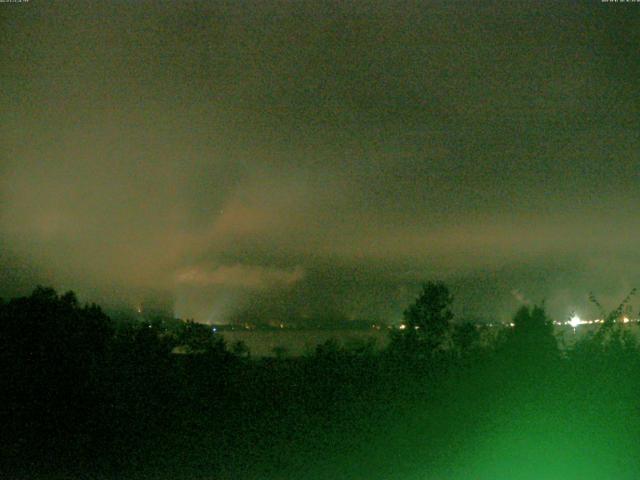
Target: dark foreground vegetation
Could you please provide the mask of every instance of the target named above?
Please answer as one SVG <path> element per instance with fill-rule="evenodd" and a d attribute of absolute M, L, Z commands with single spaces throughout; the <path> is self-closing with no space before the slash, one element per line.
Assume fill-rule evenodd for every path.
<path fill-rule="evenodd" d="M 1 478 L 240 479 L 636 479 L 640 473 L 640 355 L 635 338 L 618 321 L 624 304 L 608 315 L 599 329 L 569 349 L 558 350 L 552 324 L 541 307 L 524 307 L 515 314 L 514 327 L 490 336 L 476 325 L 455 323 L 449 309 L 452 300 L 444 284 L 428 283 L 405 315 L 406 330 L 395 332 L 388 348 L 380 353 L 365 343 L 345 349 L 335 342 L 324 343 L 309 357 L 252 359 L 241 345 L 230 348 L 207 327 L 189 322 L 170 332 L 159 324 L 115 324 L 96 306 L 81 306 L 72 292 L 59 296 L 53 289 L 37 288 L 31 296 L 0 303 L 0 466 Z"/>

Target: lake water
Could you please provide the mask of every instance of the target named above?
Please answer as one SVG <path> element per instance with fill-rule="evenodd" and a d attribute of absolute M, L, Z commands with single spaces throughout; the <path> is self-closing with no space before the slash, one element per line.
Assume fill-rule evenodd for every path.
<path fill-rule="evenodd" d="M 323 343 L 330 339 L 335 339 L 342 345 L 347 347 L 355 343 L 361 343 L 372 340 L 376 349 L 382 349 L 389 344 L 389 331 L 372 329 L 368 330 L 285 330 L 246 330 L 224 331 L 219 333 L 225 340 L 230 348 L 236 341 L 243 341 L 249 348 L 252 356 L 260 357 L 269 356 L 274 356 L 274 349 L 282 347 L 288 356 L 297 356 L 312 353 L 318 345 Z M 555 335 L 561 349 L 571 348 L 575 343 L 590 332 L 594 332 L 598 327 L 597 325 L 582 325 L 574 329 L 568 326 L 556 326 Z M 623 327 L 640 339 L 638 324 L 634 322 Z"/>
<path fill-rule="evenodd" d="M 373 341 L 376 348 L 381 349 L 387 345 L 389 340 L 389 332 L 384 330 L 284 330 L 246 330 L 224 331 L 219 333 L 225 340 L 230 348 L 236 341 L 243 341 L 249 348 L 252 356 L 273 356 L 275 348 L 284 348 L 287 355 L 294 356 L 304 355 L 313 352 L 316 346 L 334 338 L 343 346 L 348 346 L 354 343 L 361 343 L 369 341 Z"/>

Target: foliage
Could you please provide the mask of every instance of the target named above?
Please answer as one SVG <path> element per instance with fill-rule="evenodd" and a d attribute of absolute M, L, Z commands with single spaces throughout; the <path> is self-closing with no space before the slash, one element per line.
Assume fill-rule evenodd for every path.
<path fill-rule="evenodd" d="M 517 364 L 535 367 L 556 360 L 559 356 L 559 351 L 554 332 L 553 322 L 547 315 L 543 306 L 536 306 L 530 307 L 524 304 L 516 313 L 513 318 L 513 327 L 506 337 L 506 351 Z"/>
<path fill-rule="evenodd" d="M 453 318 L 451 307 L 453 298 L 445 284 L 441 282 L 428 282 L 423 284 L 421 292 L 415 300 L 404 312 L 404 330 L 394 332 L 391 342 L 393 352 L 430 357 L 439 349 L 444 348 L 450 329 L 450 323 Z"/>
<path fill-rule="evenodd" d="M 226 351 L 226 344 L 224 340 L 220 335 L 216 335 L 212 330 L 210 326 L 189 320 L 182 324 L 176 335 L 176 344 L 186 347 L 187 353 L 206 353 L 212 355 L 223 355 Z"/>
<path fill-rule="evenodd" d="M 637 290 L 634 288 L 615 308 L 607 312 L 605 308 L 597 299 L 593 293 L 589 293 L 589 299 L 597 308 L 601 317 L 601 322 L 595 332 L 589 332 L 580 340 L 576 344 L 570 353 L 575 358 L 598 360 L 605 358 L 615 358 L 627 360 L 635 357 L 638 348 L 637 339 L 623 323 L 624 313 L 630 309 L 630 303 Z"/>
<path fill-rule="evenodd" d="M 452 332 L 452 343 L 458 354 L 462 356 L 467 356 L 477 352 L 477 350 L 481 348 L 481 335 L 480 326 L 470 322 L 463 322 L 455 325 Z"/>
<path fill-rule="evenodd" d="M 247 359 L 250 358 L 251 354 L 250 350 L 247 344 L 243 340 L 238 340 L 232 345 L 231 352 L 239 358 L 243 358 Z"/>
<path fill-rule="evenodd" d="M 304 358 L 276 353 L 269 359 L 249 357 L 244 345 L 236 342 L 229 353 L 222 338 L 207 326 L 183 321 L 170 331 L 160 322 L 129 324 L 116 329 L 98 306 L 81 306 L 73 293 L 59 295 L 51 289 L 39 288 L 31 296 L 0 303 L 1 419 L 4 433 L 0 441 L 0 470 L 8 478 L 273 478 L 342 478 L 412 478 L 427 474 L 449 478 L 606 478 L 614 470 L 617 478 L 635 478 L 636 439 L 640 436 L 640 419 L 635 413 L 640 385 L 640 354 L 634 337 L 616 321 L 606 328 L 606 343 L 600 343 L 595 334 L 589 341 L 580 342 L 568 356 L 559 355 L 551 321 L 542 307 L 523 307 L 514 314 L 513 325 L 498 335 L 471 323 L 452 323 L 451 296 L 443 284 L 427 284 L 405 315 L 406 327 L 392 343 L 388 355 L 377 351 L 371 341 L 326 341 Z M 563 451 L 579 443 L 570 456 L 579 460 L 570 466 Z"/>

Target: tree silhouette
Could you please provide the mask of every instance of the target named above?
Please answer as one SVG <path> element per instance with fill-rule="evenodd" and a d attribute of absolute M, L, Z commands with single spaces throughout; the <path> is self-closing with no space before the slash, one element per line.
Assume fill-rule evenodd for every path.
<path fill-rule="evenodd" d="M 461 356 L 467 356 L 474 352 L 473 351 L 479 347 L 481 336 L 477 326 L 473 323 L 469 322 L 465 322 L 456 325 L 453 330 L 452 337 L 453 345 Z"/>
<path fill-rule="evenodd" d="M 182 324 L 177 333 L 177 343 L 185 347 L 189 353 L 203 353 L 217 355 L 224 355 L 226 352 L 226 344 L 223 338 L 219 335 L 215 335 L 212 331 L 210 326 L 189 320 Z"/>
<path fill-rule="evenodd" d="M 630 301 L 637 291 L 634 287 L 627 296 L 620 302 L 616 308 L 608 312 L 605 308 L 597 299 L 593 293 L 589 293 L 589 299 L 597 308 L 600 314 L 601 322 L 595 333 L 591 333 L 582 340 L 576 344 L 575 350 L 585 352 L 589 352 L 590 355 L 599 355 L 607 352 L 619 356 L 633 353 L 637 347 L 637 339 L 628 329 L 624 328 L 622 321 L 626 312 L 631 310 Z"/>
<path fill-rule="evenodd" d="M 540 306 L 529 307 L 525 305 L 518 310 L 513 318 L 513 326 L 507 337 L 507 345 L 509 353 L 515 361 L 524 365 L 535 366 L 558 358 L 559 354 L 558 346 L 554 333 L 553 321 L 546 314 L 544 307 Z"/>
<path fill-rule="evenodd" d="M 234 342 L 231 349 L 232 353 L 237 357 L 246 359 L 250 358 L 251 354 L 250 350 L 247 344 L 243 340 L 239 340 Z"/>
<path fill-rule="evenodd" d="M 414 302 L 404 312 L 404 330 L 393 333 L 391 347 L 392 351 L 398 351 L 413 354 L 430 355 L 445 345 L 450 328 L 450 323 L 453 318 L 453 314 L 450 308 L 453 301 L 453 298 L 445 284 L 441 282 L 427 282 L 422 287 L 421 292 Z"/>
<path fill-rule="evenodd" d="M 2 383 L 0 390 L 0 421 L 3 425 L 7 439 L 22 443 L 9 446 L 14 452 L 30 453 L 34 445 L 40 445 L 40 451 L 48 451 L 48 455 L 55 456 L 56 450 L 80 448 L 81 432 L 90 431 L 97 406 L 103 401 L 98 388 L 100 372 L 106 362 L 108 346 L 113 334 L 109 318 L 96 305 L 80 306 L 73 291 L 59 296 L 53 288 L 37 287 L 30 296 L 13 299 L 0 307 L 0 376 Z M 66 434 L 67 438 L 61 443 L 61 436 Z"/>

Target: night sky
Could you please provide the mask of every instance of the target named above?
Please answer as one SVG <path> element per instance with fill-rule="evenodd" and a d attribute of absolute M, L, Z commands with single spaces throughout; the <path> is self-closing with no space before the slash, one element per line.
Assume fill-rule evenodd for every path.
<path fill-rule="evenodd" d="M 177 316 L 220 323 L 244 312 L 265 319 L 320 315 L 397 321 L 422 280 L 441 279 L 452 285 L 459 317 L 507 319 L 522 302 L 546 300 L 551 315 L 564 320 L 572 310 L 589 315 L 589 291 L 613 308 L 640 280 L 640 186 L 640 4 L 584 2 L 371 2 L 53 2 L 1 3 L 0 184 L 0 296 L 28 293 L 38 282 L 77 292 L 82 300 L 134 306 L 154 302 L 171 307 Z"/>

